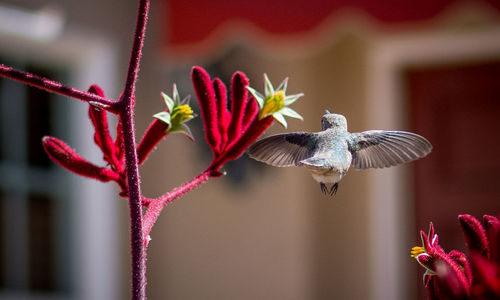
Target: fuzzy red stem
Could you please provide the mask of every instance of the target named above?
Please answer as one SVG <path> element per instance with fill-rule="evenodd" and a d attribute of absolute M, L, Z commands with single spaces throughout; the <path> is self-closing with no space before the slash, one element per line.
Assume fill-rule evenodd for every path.
<path fill-rule="evenodd" d="M 146 242 L 147 238 L 150 232 L 161 212 L 164 207 L 168 204 L 179 198 L 188 192 L 204 183 L 208 181 L 209 178 L 213 176 L 217 177 L 218 173 L 210 170 L 206 170 L 190 181 L 180 186 L 160 197 L 152 200 L 148 202 L 148 209 L 144 217 L 144 233 L 143 237 Z"/>
<path fill-rule="evenodd" d="M 15 69 L 11 67 L 0 64 L 0 76 L 12 79 L 47 91 L 66 96 L 88 102 L 94 102 L 96 106 L 103 108 L 113 113 L 117 113 L 116 107 L 118 103 L 114 100 L 88 92 L 79 90 L 75 88 L 64 86 L 63 84 L 53 80 Z"/>
<path fill-rule="evenodd" d="M 237 140 L 228 146 L 225 152 L 218 157 L 214 159 L 209 168 L 211 170 L 218 171 L 222 166 L 222 165 L 228 161 L 233 160 L 241 156 L 245 150 L 247 148 L 261 135 L 262 135 L 269 126 L 271 126 L 274 120 L 272 116 L 269 116 L 261 120 L 254 118 L 252 122 L 249 126 L 247 131 Z"/>
<path fill-rule="evenodd" d="M 144 134 L 142 138 L 139 143 L 137 150 L 138 158 L 139 165 L 141 165 L 146 159 L 150 153 L 156 146 L 167 134 L 166 130 L 167 130 L 169 125 L 162 121 L 158 119 L 154 119 Z"/>
<path fill-rule="evenodd" d="M 125 152 L 129 202 L 131 245 L 132 287 L 132 300 L 141 300 L 146 299 L 146 259 L 145 246 L 143 242 L 143 221 L 142 214 L 140 182 L 135 140 L 135 132 L 133 114 L 135 89 L 144 40 L 150 4 L 149 0 L 140 0 L 138 10 L 136 25 L 128 71 L 124 90 L 120 102 L 121 113 L 120 118 L 122 122 L 123 138 Z"/>

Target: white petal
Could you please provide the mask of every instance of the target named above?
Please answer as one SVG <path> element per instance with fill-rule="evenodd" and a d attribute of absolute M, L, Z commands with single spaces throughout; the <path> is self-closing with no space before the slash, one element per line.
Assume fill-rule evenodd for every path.
<path fill-rule="evenodd" d="M 273 116 L 280 124 L 286 128 L 287 128 L 287 124 L 286 120 L 282 114 L 278 112 L 276 113 L 274 113 Z"/>
<path fill-rule="evenodd" d="M 174 82 L 173 87 L 173 99 L 176 104 L 178 104 L 180 101 L 180 99 L 176 84 Z"/>
<path fill-rule="evenodd" d="M 287 78 L 285 78 L 277 88 L 276 91 L 283 91 L 285 94 L 286 92 L 288 80 L 288 76 Z"/>
<path fill-rule="evenodd" d="M 264 104 L 264 99 L 262 95 L 257 91 L 249 86 L 246 86 L 247 90 L 251 93 L 256 100 L 259 106 L 259 108 L 262 108 Z"/>
<path fill-rule="evenodd" d="M 195 140 L 191 132 L 190 128 L 186 125 L 183 124 L 179 130 L 178 132 L 183 134 L 187 136 L 191 141 L 193 141 Z"/>
<path fill-rule="evenodd" d="M 284 104 L 287 106 L 293 104 L 296 100 L 304 95 L 303 93 L 299 93 L 299 94 L 290 95 L 286 96 L 284 100 Z"/>
<path fill-rule="evenodd" d="M 188 104 L 188 106 L 190 101 L 191 95 L 188 95 L 178 104 L 181 105 Z"/>
<path fill-rule="evenodd" d="M 264 74 L 265 88 L 265 98 L 269 97 L 274 94 L 274 89 L 271 82 L 270 81 L 267 75 L 268 74 Z"/>
<path fill-rule="evenodd" d="M 282 115 L 289 116 L 289 117 L 298 119 L 303 120 L 303 118 L 302 116 L 292 109 L 288 107 L 284 107 L 279 111 Z"/>
<path fill-rule="evenodd" d="M 174 106 L 174 102 L 169 96 L 162 92 L 161 91 L 161 96 L 162 96 L 165 103 L 167 107 L 169 112 L 172 112 Z"/>
<path fill-rule="evenodd" d="M 163 111 L 163 112 L 158 113 L 154 115 L 153 116 L 153 117 L 158 119 L 164 122 L 170 126 L 171 124 L 171 116 L 169 112 L 167 112 Z"/>

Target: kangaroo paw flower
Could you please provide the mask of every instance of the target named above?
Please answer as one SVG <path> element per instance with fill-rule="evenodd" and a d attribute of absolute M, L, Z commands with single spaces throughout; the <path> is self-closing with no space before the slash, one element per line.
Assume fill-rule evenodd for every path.
<path fill-rule="evenodd" d="M 119 180 L 119 174 L 109 169 L 105 168 L 99 167 L 87 161 L 80 156 L 69 146 L 62 141 L 56 138 L 47 136 L 42 139 L 43 146 L 47 154 L 52 160 L 73 173 L 92 178 L 105 182 L 113 180 L 115 181 Z"/>
<path fill-rule="evenodd" d="M 283 81 L 281 85 L 275 91 L 267 77 L 265 75 L 266 90 L 265 97 L 249 86 L 248 78 L 241 72 L 236 72 L 232 78 L 230 96 L 231 112 L 227 108 L 226 86 L 217 78 L 212 81 L 206 71 L 200 67 L 194 67 L 192 71 L 192 79 L 201 110 L 201 115 L 204 122 L 206 139 L 213 152 L 214 157 L 209 169 L 217 172 L 226 162 L 236 159 L 241 156 L 244 152 L 276 119 L 286 126 L 283 115 L 301 118 L 298 114 L 287 107 L 299 98 L 302 94 L 286 96 L 287 79 Z"/>

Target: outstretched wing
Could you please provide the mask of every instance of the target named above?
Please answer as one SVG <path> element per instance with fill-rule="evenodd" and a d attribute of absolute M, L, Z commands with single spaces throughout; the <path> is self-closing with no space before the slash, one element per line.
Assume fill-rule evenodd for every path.
<path fill-rule="evenodd" d="M 352 164 L 356 169 L 377 168 L 384 168 L 412 161 L 425 156 L 431 151 L 432 146 L 427 139 L 417 134 L 401 131 L 394 131 L 372 130 L 353 134 L 353 138 L 350 145 L 353 157 Z"/>
<path fill-rule="evenodd" d="M 302 160 L 310 157 L 314 150 L 316 142 L 316 137 L 314 134 L 305 132 L 296 132 L 292 133 L 274 135 L 263 139 L 254 143 L 248 150 L 248 155 L 254 159 L 276 167 L 284 167 L 295 166 Z"/>

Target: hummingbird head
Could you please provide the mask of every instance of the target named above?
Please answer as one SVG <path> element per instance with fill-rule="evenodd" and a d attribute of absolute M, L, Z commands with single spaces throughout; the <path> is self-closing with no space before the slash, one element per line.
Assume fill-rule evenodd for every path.
<path fill-rule="evenodd" d="M 332 128 L 343 128 L 347 131 L 347 121 L 346 119 L 343 115 L 330 113 L 327 109 L 326 112 L 327 112 L 322 118 L 322 130 L 324 130 Z"/>

